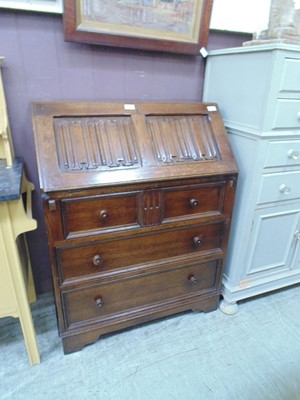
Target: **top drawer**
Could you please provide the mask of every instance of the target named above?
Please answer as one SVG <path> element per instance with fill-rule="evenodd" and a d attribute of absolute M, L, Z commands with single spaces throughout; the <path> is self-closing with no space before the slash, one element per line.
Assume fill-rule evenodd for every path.
<path fill-rule="evenodd" d="M 104 195 L 99 195 L 65 199 L 61 200 L 62 208 L 62 217 L 64 237 L 69 239 L 79 237 L 102 233 L 114 230 L 123 230 L 138 227 L 143 227 L 159 225 L 163 223 L 169 223 L 176 220 L 199 218 L 209 215 L 220 215 L 223 211 L 226 181 L 220 181 L 218 182 L 176 186 L 159 189 L 152 189 Z"/>
<path fill-rule="evenodd" d="M 166 222 L 172 219 L 183 217 L 195 216 L 197 214 L 203 214 L 207 213 L 212 214 L 219 214 L 223 212 L 223 208 L 225 192 L 225 181 L 212 183 L 175 188 L 167 188 L 163 190 L 164 194 L 164 219 Z"/>
<path fill-rule="evenodd" d="M 291 166 L 300 164 L 300 140 L 285 140 L 283 141 L 273 141 L 269 142 L 267 149 L 266 158 L 264 167 L 266 168 L 270 167 Z"/>
<path fill-rule="evenodd" d="M 62 215 L 64 234 L 65 237 L 70 238 L 77 236 L 82 236 L 86 234 L 91 234 L 114 228 L 123 229 L 131 227 L 138 226 L 138 196 L 140 192 L 136 191 L 137 192 L 121 193 L 114 195 L 103 195 L 66 199 L 62 200 Z"/>
<path fill-rule="evenodd" d="M 284 63 L 281 82 L 280 81 L 279 92 L 282 93 L 288 92 L 291 93 L 300 92 L 300 59 L 286 58 L 284 61 Z"/>

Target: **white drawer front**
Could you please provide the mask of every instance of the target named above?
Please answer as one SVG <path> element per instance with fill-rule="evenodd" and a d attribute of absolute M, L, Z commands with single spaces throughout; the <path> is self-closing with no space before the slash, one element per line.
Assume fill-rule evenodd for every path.
<path fill-rule="evenodd" d="M 275 110 L 273 122 L 273 129 L 277 128 L 281 129 L 286 128 L 300 128 L 300 100 L 288 99 L 278 99 Z"/>
<path fill-rule="evenodd" d="M 286 58 L 284 62 L 282 77 L 280 84 L 279 91 L 280 93 L 285 92 L 292 92 L 290 93 L 300 92 L 300 59 L 298 59 Z"/>
<path fill-rule="evenodd" d="M 289 200 L 300 198 L 300 171 L 296 171 L 294 172 L 281 173 L 267 174 L 262 176 L 261 186 L 259 193 L 258 204 L 280 201 Z"/>
<path fill-rule="evenodd" d="M 286 140 L 284 141 L 273 141 L 268 144 L 267 150 L 264 167 L 288 166 L 299 165 L 300 163 L 300 140 Z"/>

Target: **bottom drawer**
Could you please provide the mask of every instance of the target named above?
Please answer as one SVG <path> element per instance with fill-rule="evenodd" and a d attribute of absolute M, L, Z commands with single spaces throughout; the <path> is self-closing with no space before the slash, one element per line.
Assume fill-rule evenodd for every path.
<path fill-rule="evenodd" d="M 220 260 L 214 260 L 205 263 L 146 275 L 109 283 L 90 286 L 86 288 L 66 291 L 62 292 L 62 297 L 67 328 L 72 328 L 73 324 L 98 322 L 105 320 L 111 317 L 116 318 L 121 314 L 124 319 L 124 312 L 131 315 L 142 311 L 147 314 L 147 309 L 156 305 L 161 305 L 165 302 L 182 296 L 186 296 L 200 292 L 204 293 L 215 289 L 219 282 L 221 262 Z"/>

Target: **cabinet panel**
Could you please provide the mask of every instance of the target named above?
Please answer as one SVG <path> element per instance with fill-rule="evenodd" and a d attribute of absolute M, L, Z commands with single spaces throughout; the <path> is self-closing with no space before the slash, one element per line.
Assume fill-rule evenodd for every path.
<path fill-rule="evenodd" d="M 256 212 L 252 228 L 252 234 L 250 238 L 249 251 L 246 260 L 246 275 L 265 273 L 270 273 L 274 271 L 278 272 L 278 269 L 282 270 L 292 268 L 291 262 L 298 242 L 295 234 L 299 228 L 300 207 L 289 211 L 287 206 L 280 208 L 273 208 L 262 210 Z"/>

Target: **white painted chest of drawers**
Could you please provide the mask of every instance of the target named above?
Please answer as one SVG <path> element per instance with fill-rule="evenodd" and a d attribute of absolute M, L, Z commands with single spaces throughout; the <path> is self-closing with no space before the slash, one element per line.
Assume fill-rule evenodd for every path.
<path fill-rule="evenodd" d="M 300 282 L 300 46 L 277 44 L 228 49 L 211 52 L 208 57 L 204 91 L 204 100 L 218 102 L 225 123 L 240 171 L 229 249 L 222 289 L 224 300 L 221 305 L 221 310 L 228 314 L 236 313 L 238 300 Z"/>

